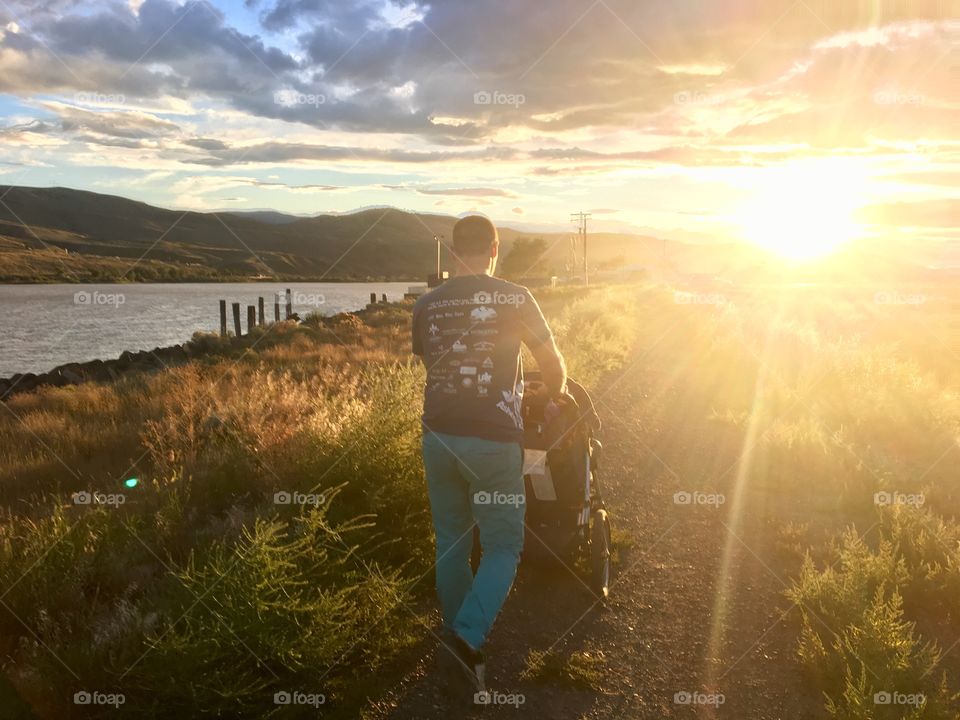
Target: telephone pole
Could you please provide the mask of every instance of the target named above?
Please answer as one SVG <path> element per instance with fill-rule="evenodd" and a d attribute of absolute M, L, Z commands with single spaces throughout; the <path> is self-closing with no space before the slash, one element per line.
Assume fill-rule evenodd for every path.
<path fill-rule="evenodd" d="M 578 234 L 581 238 L 583 254 L 583 281 L 585 285 L 588 284 L 587 242 L 587 220 L 592 217 L 592 213 L 586 213 L 580 212 L 571 214 L 571 222 L 576 221 L 578 224 Z"/>

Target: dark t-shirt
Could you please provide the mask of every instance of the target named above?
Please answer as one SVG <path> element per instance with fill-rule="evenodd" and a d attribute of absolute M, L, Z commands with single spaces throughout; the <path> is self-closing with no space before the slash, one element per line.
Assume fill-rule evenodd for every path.
<path fill-rule="evenodd" d="M 427 370 L 423 418 L 424 428 L 438 432 L 505 442 L 520 442 L 524 436 L 520 409 L 523 389 L 520 342 L 532 348 L 553 339 L 539 307 L 527 288 L 488 275 L 456 276 L 418 299 L 413 310 L 413 352 L 422 357 Z"/>

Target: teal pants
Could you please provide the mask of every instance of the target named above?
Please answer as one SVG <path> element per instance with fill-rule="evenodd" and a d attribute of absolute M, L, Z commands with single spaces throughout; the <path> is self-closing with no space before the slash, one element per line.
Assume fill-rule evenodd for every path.
<path fill-rule="evenodd" d="M 423 456 L 436 539 L 436 581 L 445 630 L 453 630 L 477 650 L 482 647 L 513 583 L 523 544 L 525 500 L 522 472 L 522 450 L 520 445 L 424 431 Z M 471 572 L 470 559 L 474 523 L 479 528 L 482 557 L 476 576 Z"/>

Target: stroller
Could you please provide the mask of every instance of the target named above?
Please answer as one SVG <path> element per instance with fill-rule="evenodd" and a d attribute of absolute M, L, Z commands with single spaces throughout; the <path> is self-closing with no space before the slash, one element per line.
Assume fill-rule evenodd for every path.
<path fill-rule="evenodd" d="M 524 460 L 523 467 L 526 501 L 524 558 L 534 561 L 551 561 L 570 564 L 581 557 L 588 561 L 591 572 L 590 587 L 599 598 L 608 598 L 610 582 L 611 532 L 609 518 L 603 502 L 598 475 L 602 445 L 594 436 L 600 429 L 601 423 L 588 392 L 575 381 L 567 379 L 568 395 L 559 415 L 548 422 L 544 414 L 547 405 L 536 392 L 542 383 L 539 373 L 526 373 L 524 381 L 525 394 L 521 410 L 524 424 Z M 480 555 L 479 533 L 474 529 L 473 568 L 478 567 Z"/>

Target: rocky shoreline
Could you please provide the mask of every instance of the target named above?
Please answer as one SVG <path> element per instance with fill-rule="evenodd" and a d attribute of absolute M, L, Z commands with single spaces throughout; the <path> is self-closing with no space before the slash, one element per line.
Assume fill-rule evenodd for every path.
<path fill-rule="evenodd" d="M 224 337 L 218 335 L 201 333 L 180 344 L 140 351 L 124 351 L 118 358 L 104 360 L 100 359 L 64 364 L 44 373 L 19 373 L 7 378 L 0 378 L 0 403 L 18 394 L 28 392 L 44 386 L 61 387 L 91 382 L 112 382 L 129 373 L 152 371 L 186 363 L 213 354 L 219 354 L 248 346 L 250 336 L 245 334 L 239 338 L 232 335 Z M 404 305 L 400 303 L 377 302 L 355 311 L 338 313 L 321 319 L 320 324 L 337 327 L 346 322 L 364 324 L 365 319 L 372 314 Z M 303 323 L 297 314 L 293 318 L 279 323 Z M 275 324 L 271 323 L 264 328 L 268 330 Z"/>
<path fill-rule="evenodd" d="M 103 382 L 117 380 L 122 375 L 132 372 L 154 370 L 186 362 L 206 353 L 191 340 L 177 345 L 145 351 L 125 351 L 116 359 L 102 360 L 98 359 L 79 363 L 69 363 L 59 366 L 48 372 L 38 374 L 30 373 L 16 374 L 8 378 L 0 379 L 0 402 L 17 394 L 31 391 L 43 386 L 60 387 L 98 381 Z"/>

